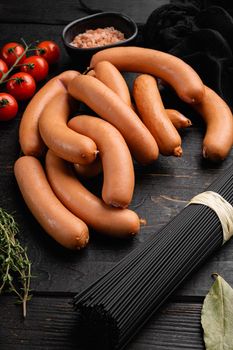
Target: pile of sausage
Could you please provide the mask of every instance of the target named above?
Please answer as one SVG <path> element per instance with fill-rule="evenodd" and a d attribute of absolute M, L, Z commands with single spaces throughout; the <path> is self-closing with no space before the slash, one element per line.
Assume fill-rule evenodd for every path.
<path fill-rule="evenodd" d="M 91 70 L 86 75 L 75 71 L 66 71 L 52 79 L 35 95 L 26 108 L 21 121 L 19 131 L 19 142 L 24 155 L 15 162 L 14 173 L 24 200 L 34 216 L 47 233 L 63 246 L 72 249 L 79 249 L 87 245 L 89 238 L 88 227 L 107 235 L 118 237 L 130 237 L 140 231 L 140 219 L 135 212 L 127 208 L 132 200 L 135 182 L 133 160 L 143 165 L 153 163 L 160 154 L 182 156 L 181 138 L 177 129 L 191 125 L 191 121 L 177 111 L 165 109 L 161 98 L 156 79 L 159 78 L 174 89 L 180 98 L 194 107 L 201 115 L 206 123 L 206 131 L 203 142 L 203 156 L 215 161 L 222 160 L 230 153 L 233 142 L 233 119 L 229 107 L 215 92 L 203 84 L 200 78 L 192 68 L 177 57 L 155 50 L 136 47 L 120 47 L 102 50 L 95 54 L 90 63 Z M 79 176 L 96 176 L 101 170 L 103 173 L 102 198 L 95 196 L 79 181 Z M 140 73 L 135 80 L 132 93 L 135 104 L 132 103 L 128 87 L 120 71 L 131 71 Z M 97 116 L 84 115 L 71 117 L 76 101 L 84 102 Z"/>

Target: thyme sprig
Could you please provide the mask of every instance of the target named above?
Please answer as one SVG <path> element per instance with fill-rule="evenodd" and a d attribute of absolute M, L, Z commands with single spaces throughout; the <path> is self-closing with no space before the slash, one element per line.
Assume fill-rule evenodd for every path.
<path fill-rule="evenodd" d="M 18 301 L 22 303 L 23 307 L 23 317 L 26 317 L 26 305 L 28 300 L 30 300 L 31 295 L 29 295 L 30 291 L 31 269 L 31 264 L 28 257 L 26 249 L 22 247 L 19 241 L 16 236 L 19 231 L 18 225 L 15 221 L 13 216 L 7 213 L 4 209 L 0 208 L 0 294 L 4 291 L 11 292 L 15 293 L 18 297 Z"/>

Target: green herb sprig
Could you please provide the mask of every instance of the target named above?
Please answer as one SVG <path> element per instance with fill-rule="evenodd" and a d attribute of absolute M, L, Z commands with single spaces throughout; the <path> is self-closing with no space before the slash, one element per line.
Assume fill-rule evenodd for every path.
<path fill-rule="evenodd" d="M 22 303 L 23 307 L 23 317 L 26 317 L 26 306 L 27 302 L 31 297 L 29 294 L 30 290 L 31 270 L 31 264 L 27 255 L 26 249 L 22 247 L 16 236 L 19 231 L 18 225 L 15 221 L 13 216 L 7 213 L 4 209 L 0 208 L 0 294 L 4 291 L 8 292 L 12 292 L 16 294 L 18 298 L 18 301 Z"/>

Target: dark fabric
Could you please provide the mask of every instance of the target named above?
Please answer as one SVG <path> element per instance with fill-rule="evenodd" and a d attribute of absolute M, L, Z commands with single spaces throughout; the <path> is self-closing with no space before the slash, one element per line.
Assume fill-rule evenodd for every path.
<path fill-rule="evenodd" d="M 170 53 L 181 58 L 195 69 L 202 78 L 204 83 L 215 90 L 229 105 L 233 110 L 233 7 L 233 3 L 231 6 L 228 1 L 200 1 L 196 0 L 182 1 L 176 0 L 153 11 L 148 18 L 144 28 L 143 34 L 145 46 Z"/>

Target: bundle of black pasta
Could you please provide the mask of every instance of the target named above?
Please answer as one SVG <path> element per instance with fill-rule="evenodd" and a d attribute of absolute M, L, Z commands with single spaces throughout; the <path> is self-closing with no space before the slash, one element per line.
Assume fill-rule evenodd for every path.
<path fill-rule="evenodd" d="M 203 263 L 207 258 L 223 244 L 225 232 L 223 232 L 222 219 L 211 207 L 205 204 L 189 204 L 171 221 L 158 233 L 129 254 L 102 277 L 89 287 L 74 298 L 75 307 L 79 314 L 86 340 L 96 348 L 107 349 L 122 349 L 132 338 L 143 325 L 190 273 Z M 226 211 L 230 209 L 231 220 L 233 220 L 231 211 L 233 203 L 233 166 L 231 166 L 222 176 L 209 186 L 208 193 L 215 194 L 226 203 Z M 211 198 L 214 206 L 216 200 Z M 224 204 L 219 206 L 224 208 Z"/>

